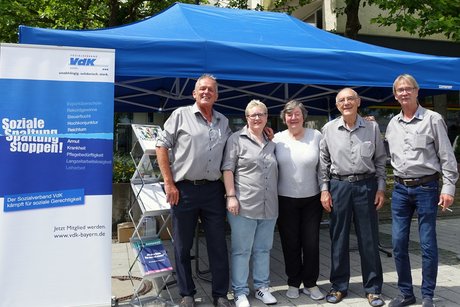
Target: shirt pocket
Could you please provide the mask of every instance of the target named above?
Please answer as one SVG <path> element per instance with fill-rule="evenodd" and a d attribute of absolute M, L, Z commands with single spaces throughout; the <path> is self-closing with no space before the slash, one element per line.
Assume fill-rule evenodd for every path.
<path fill-rule="evenodd" d="M 369 158 L 373 156 L 374 155 L 375 147 L 371 141 L 366 141 L 360 144 L 360 153 L 361 157 Z"/>
<path fill-rule="evenodd" d="M 420 134 L 416 134 L 415 137 L 414 148 L 421 149 L 419 148 L 424 149 L 427 147 L 428 139 L 428 135 Z"/>

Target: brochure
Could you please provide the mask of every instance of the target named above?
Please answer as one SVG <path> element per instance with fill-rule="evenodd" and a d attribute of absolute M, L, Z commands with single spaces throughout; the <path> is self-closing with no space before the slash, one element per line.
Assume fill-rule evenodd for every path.
<path fill-rule="evenodd" d="M 132 128 L 145 154 L 146 153 L 154 153 L 155 151 L 156 143 L 158 136 L 161 131 L 161 127 L 157 125 L 150 125 L 132 124 Z"/>
<path fill-rule="evenodd" d="M 160 239 L 156 237 L 152 238 L 132 239 L 131 243 L 136 254 L 139 253 L 138 261 L 140 269 L 144 276 L 149 275 L 156 275 L 169 274 L 173 269 L 170 261 L 166 251 Z"/>

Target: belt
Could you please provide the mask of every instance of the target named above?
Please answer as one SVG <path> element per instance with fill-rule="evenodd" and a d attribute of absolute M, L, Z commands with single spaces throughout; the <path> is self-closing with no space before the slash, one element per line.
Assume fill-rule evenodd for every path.
<path fill-rule="evenodd" d="M 332 174 L 330 178 L 342 181 L 347 181 L 351 183 L 367 179 L 373 178 L 375 177 L 375 173 L 366 174 L 365 172 L 365 174 L 361 174 L 343 175 L 336 175 Z"/>
<path fill-rule="evenodd" d="M 206 184 L 215 182 L 216 181 L 211 181 L 206 179 L 198 180 L 189 180 L 185 179 L 179 182 L 181 182 L 190 183 L 188 184 L 197 185 L 204 185 Z"/>
<path fill-rule="evenodd" d="M 428 182 L 434 181 L 439 179 L 439 175 L 440 174 L 436 173 L 435 174 L 421 177 L 419 178 L 401 178 L 397 176 L 394 176 L 394 180 L 399 183 L 402 184 L 407 187 L 412 187 L 421 185 Z"/>

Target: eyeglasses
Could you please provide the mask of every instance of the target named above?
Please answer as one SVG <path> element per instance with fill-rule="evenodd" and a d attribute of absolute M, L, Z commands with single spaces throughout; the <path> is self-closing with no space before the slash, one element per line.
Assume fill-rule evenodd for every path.
<path fill-rule="evenodd" d="M 406 87 L 404 88 L 400 88 L 396 89 L 396 93 L 399 94 L 403 94 L 405 92 L 409 94 L 412 93 L 415 88 L 413 87 Z"/>
<path fill-rule="evenodd" d="M 354 96 L 347 96 L 349 97 L 344 97 L 337 100 L 337 103 L 342 104 L 346 102 L 346 101 L 350 101 L 352 102 L 356 100 L 358 98 Z"/>
<path fill-rule="evenodd" d="M 246 116 L 251 119 L 256 119 L 257 117 L 262 118 L 266 116 L 268 114 L 266 113 L 254 113 L 256 114 L 251 114 Z"/>

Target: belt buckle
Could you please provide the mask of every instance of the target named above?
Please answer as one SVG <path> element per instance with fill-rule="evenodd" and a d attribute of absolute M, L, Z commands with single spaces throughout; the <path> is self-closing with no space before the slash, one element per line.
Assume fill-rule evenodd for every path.
<path fill-rule="evenodd" d="M 350 175 L 347 177 L 347 181 L 350 183 L 353 183 L 357 181 L 358 181 L 358 177 L 355 175 Z"/>
<path fill-rule="evenodd" d="M 418 180 L 412 179 L 402 179 L 404 185 L 407 186 L 411 186 Z"/>
<path fill-rule="evenodd" d="M 206 180 L 204 179 L 200 180 L 193 180 L 193 185 L 202 185 L 206 183 Z"/>

